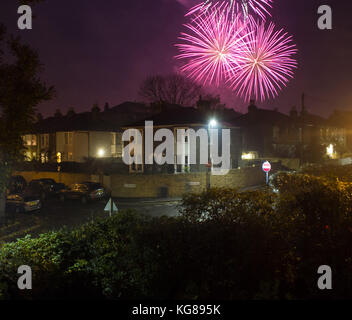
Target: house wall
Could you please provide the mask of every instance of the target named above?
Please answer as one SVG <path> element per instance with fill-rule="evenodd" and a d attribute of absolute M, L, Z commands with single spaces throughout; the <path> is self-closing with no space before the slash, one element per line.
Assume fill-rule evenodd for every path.
<path fill-rule="evenodd" d="M 78 162 L 83 162 L 85 158 L 88 158 L 88 132 L 74 132 L 73 139 L 73 161 Z"/>
<path fill-rule="evenodd" d="M 73 157 L 73 145 L 67 144 L 65 142 L 65 132 L 57 132 L 56 135 L 56 151 L 57 153 L 60 152 L 62 156 L 62 161 L 72 161 L 74 160 L 69 160 L 69 155 L 71 152 Z"/>
<path fill-rule="evenodd" d="M 98 157 L 98 153 L 100 149 L 104 150 L 104 157 L 111 157 L 111 140 L 112 142 L 111 132 L 85 131 L 76 131 L 72 133 L 72 144 L 65 144 L 65 132 L 56 132 L 56 152 L 61 152 L 64 156 L 62 157 L 62 161 L 84 162 L 88 156 L 93 158 Z M 72 152 L 72 159 L 70 159 L 68 155 Z"/>
<path fill-rule="evenodd" d="M 112 136 L 111 132 L 98 132 L 90 131 L 89 134 L 89 149 L 90 157 L 98 157 L 98 152 L 100 149 L 104 150 L 104 157 L 111 157 L 111 148 Z"/>

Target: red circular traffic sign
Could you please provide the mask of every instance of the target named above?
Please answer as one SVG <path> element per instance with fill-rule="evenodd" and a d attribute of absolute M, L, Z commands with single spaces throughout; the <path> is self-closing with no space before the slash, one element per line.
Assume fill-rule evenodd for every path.
<path fill-rule="evenodd" d="M 266 161 L 262 164 L 262 168 L 264 172 L 269 172 L 271 169 L 271 164 L 267 161 Z"/>

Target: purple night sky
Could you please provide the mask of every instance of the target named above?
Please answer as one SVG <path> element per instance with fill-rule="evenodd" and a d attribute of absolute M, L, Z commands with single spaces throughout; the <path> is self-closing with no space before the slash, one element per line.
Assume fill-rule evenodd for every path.
<path fill-rule="evenodd" d="M 196 4 L 199 0 L 74 0 L 47 0 L 32 7 L 35 17 L 33 24 L 33 30 L 19 31 L 17 27 L 17 12 L 18 2 L 14 0 L 1 0 L 0 22 L 4 23 L 10 32 L 21 35 L 22 39 L 37 49 L 45 66 L 43 77 L 48 84 L 54 85 L 57 91 L 57 97 L 52 101 L 40 105 L 39 111 L 46 115 L 51 115 L 59 107 L 64 113 L 70 107 L 74 107 L 76 111 L 88 111 L 96 101 L 102 107 L 106 101 L 112 106 L 125 101 L 139 101 L 138 88 L 141 82 L 148 74 L 167 74 L 176 70 L 178 62 L 173 58 L 178 52 L 174 45 L 186 19 L 184 15 L 190 6 Z M 331 1 L 327 0 L 275 0 L 272 11 L 272 19 L 278 27 L 282 27 L 293 36 L 299 50 L 298 58 L 299 66 L 294 80 L 290 81 L 289 86 L 282 91 L 277 99 L 268 101 L 260 106 L 270 108 L 277 108 L 283 112 L 288 112 L 293 105 L 299 107 L 301 93 L 305 92 L 307 96 L 306 105 L 311 112 L 325 116 L 329 115 L 335 108 L 345 109 L 352 108 L 352 17 L 352 1 L 348 0 Z M 318 5 L 329 4 L 333 11 L 333 31 L 319 30 L 317 26 L 318 14 Z M 227 106 L 243 112 L 247 105 L 226 90 L 221 90 L 222 97 Z"/>

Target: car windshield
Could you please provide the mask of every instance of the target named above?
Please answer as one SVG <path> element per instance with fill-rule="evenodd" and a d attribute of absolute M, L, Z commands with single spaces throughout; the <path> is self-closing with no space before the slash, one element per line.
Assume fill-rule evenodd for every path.
<path fill-rule="evenodd" d="M 32 180 L 29 184 L 29 186 L 37 186 L 41 185 L 41 182 L 38 180 Z"/>
<path fill-rule="evenodd" d="M 86 184 L 90 191 L 91 190 L 95 190 L 103 187 L 102 186 L 102 185 L 98 183 L 94 182 L 84 182 L 85 186 Z"/>
<path fill-rule="evenodd" d="M 55 184 L 55 181 L 52 179 L 41 179 L 42 182 L 46 184 Z"/>
<path fill-rule="evenodd" d="M 23 201 L 26 202 L 39 200 L 39 198 L 35 196 L 31 195 L 27 195 L 23 197 Z"/>

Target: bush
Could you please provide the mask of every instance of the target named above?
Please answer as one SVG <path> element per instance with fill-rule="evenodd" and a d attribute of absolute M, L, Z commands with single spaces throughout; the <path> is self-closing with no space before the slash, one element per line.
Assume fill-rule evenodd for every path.
<path fill-rule="evenodd" d="M 150 218 L 130 211 L 122 212 L 110 218 L 89 223 L 71 231 L 65 230 L 44 234 L 35 239 L 28 237 L 4 245 L 0 252 L 0 298 L 31 299 L 75 298 L 116 299 L 270 299 L 343 298 L 352 298 L 352 258 L 351 184 L 303 175 L 281 175 L 277 176 L 280 186 L 280 196 L 259 192 L 239 192 L 233 189 L 212 189 L 199 194 L 189 194 L 184 197 L 181 207 L 181 216 L 176 218 Z M 33 291 L 21 291 L 17 289 L 17 267 L 24 264 L 31 266 L 33 271 Z M 316 287 L 318 266 L 327 264 L 333 268 L 333 290 L 321 291 Z"/>
<path fill-rule="evenodd" d="M 338 180 L 346 182 L 352 182 L 352 165 L 347 165 L 343 166 L 339 165 L 314 165 L 304 168 L 302 171 L 303 174 L 307 174 L 312 176 L 321 177 L 325 178 L 326 179 L 334 181 Z"/>
<path fill-rule="evenodd" d="M 292 278 L 289 282 L 293 284 L 295 296 L 308 298 L 325 296 L 323 292 L 317 290 L 315 273 L 319 266 L 326 264 L 331 266 L 334 271 L 334 297 L 345 297 L 346 291 L 352 289 L 352 266 L 350 257 L 352 253 L 350 244 L 352 240 L 352 183 L 343 182 L 304 174 L 287 174 L 283 173 L 276 176 L 274 184 L 280 191 L 280 199 L 276 208 L 276 224 L 277 232 L 283 234 L 282 238 L 286 243 L 286 256 Z"/>
<path fill-rule="evenodd" d="M 199 194 L 186 194 L 184 197 L 180 206 L 180 212 L 183 217 L 189 221 L 204 221 L 209 219 L 222 220 L 224 219 L 239 222 L 244 219 L 252 217 L 260 218 L 273 213 L 273 205 L 275 197 L 274 195 L 258 191 L 238 192 L 238 189 L 224 188 L 214 188 Z"/>
<path fill-rule="evenodd" d="M 49 298 L 101 298 L 114 296 L 119 297 L 128 296 L 132 291 L 134 296 L 143 288 L 143 279 L 138 276 L 140 270 L 131 257 L 134 253 L 131 249 L 131 244 L 139 226 L 145 218 L 127 210 L 108 219 L 100 220 L 85 225 L 72 231 L 63 230 L 44 234 L 35 240 L 28 236 L 15 242 L 3 245 L 0 252 L 0 283 L 2 283 L 0 297 L 7 298 L 39 298 L 44 299 Z M 21 291 L 17 289 L 17 268 L 21 265 L 30 265 L 33 273 L 33 291 Z"/>

